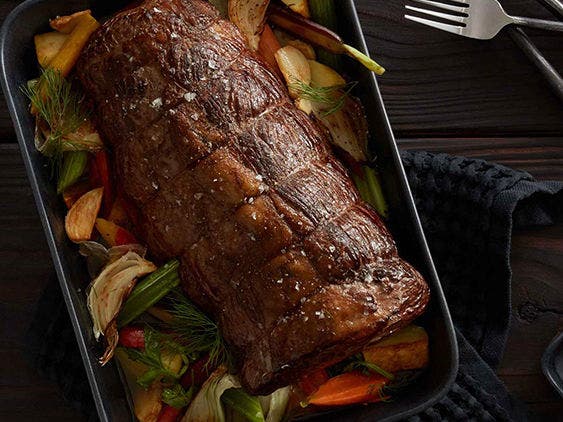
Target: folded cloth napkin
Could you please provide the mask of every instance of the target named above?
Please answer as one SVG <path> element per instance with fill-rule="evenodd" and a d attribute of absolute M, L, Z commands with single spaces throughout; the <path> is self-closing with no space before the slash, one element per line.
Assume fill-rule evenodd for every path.
<path fill-rule="evenodd" d="M 421 152 L 403 152 L 402 158 L 435 264 L 445 291 L 456 329 L 460 354 L 459 372 L 454 385 L 445 397 L 438 403 L 410 419 L 414 421 L 439 420 L 525 420 L 525 411 L 520 403 L 512 399 L 493 371 L 503 355 L 510 317 L 510 240 L 513 227 L 552 224 L 562 213 L 563 182 L 536 182 L 530 174 L 480 160 Z M 52 283 L 39 302 L 36 316 L 28 334 L 28 355 L 38 369 L 60 385 L 65 397 L 91 420 L 97 420 L 95 408 L 62 296 L 56 283 Z"/>

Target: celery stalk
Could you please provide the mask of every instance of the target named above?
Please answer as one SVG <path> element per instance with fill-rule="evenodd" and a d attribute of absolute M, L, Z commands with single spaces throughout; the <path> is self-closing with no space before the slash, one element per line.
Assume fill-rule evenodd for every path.
<path fill-rule="evenodd" d="M 57 185 L 57 193 L 61 193 L 74 184 L 82 175 L 86 167 L 88 159 L 88 152 L 84 151 L 72 151 L 64 153 L 63 162 Z"/>
<path fill-rule="evenodd" d="M 384 196 L 379 177 L 377 173 L 373 168 L 366 166 L 363 168 L 368 191 L 370 195 L 370 203 L 377 211 L 381 217 L 386 218 L 388 215 L 388 207 L 386 202 Z"/>
<path fill-rule="evenodd" d="M 127 299 L 120 312 L 117 319 L 118 327 L 122 327 L 128 324 L 151 307 L 166 295 L 174 288 L 178 286 L 180 282 L 178 271 L 179 264 L 179 260 L 172 260 L 148 276 L 137 284 Z"/>

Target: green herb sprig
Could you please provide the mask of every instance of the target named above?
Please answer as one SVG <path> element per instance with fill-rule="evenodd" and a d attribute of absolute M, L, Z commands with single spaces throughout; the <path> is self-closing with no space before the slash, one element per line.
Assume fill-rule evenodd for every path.
<path fill-rule="evenodd" d="M 32 107 L 38 119 L 38 132 L 45 135 L 44 143 L 39 146 L 39 150 L 52 160 L 54 170 L 59 171 L 62 164 L 63 151 L 89 150 L 83 141 L 79 142 L 70 140 L 67 136 L 77 131 L 89 117 L 89 113 L 84 106 L 84 96 L 73 88 L 72 84 L 63 77 L 60 72 L 53 69 L 45 69 L 38 80 L 32 81 L 22 88 L 23 93 L 29 98 Z"/>
<path fill-rule="evenodd" d="M 228 363 L 230 360 L 224 341 L 215 322 L 193 304 L 182 293 L 178 293 L 173 296 L 171 313 L 174 317 L 169 324 L 170 328 L 174 333 L 177 340 L 183 347 L 188 355 L 196 355 L 204 353 L 209 353 L 208 364 L 214 366 L 224 363 Z"/>
<path fill-rule="evenodd" d="M 309 85 L 301 81 L 296 80 L 296 81 L 289 84 L 290 91 L 294 92 L 300 98 L 306 99 L 323 105 L 327 108 L 322 112 L 321 116 L 324 117 L 328 116 L 341 110 L 345 103 L 347 98 L 352 90 L 357 84 L 356 80 L 343 85 L 338 85 L 326 87 L 317 87 Z"/>
<path fill-rule="evenodd" d="M 167 404 L 175 408 L 182 408 L 188 406 L 191 401 L 193 397 L 194 391 L 194 386 L 190 387 L 187 391 L 183 389 L 180 384 L 175 384 L 173 387 L 165 388 L 162 392 L 162 401 Z"/>

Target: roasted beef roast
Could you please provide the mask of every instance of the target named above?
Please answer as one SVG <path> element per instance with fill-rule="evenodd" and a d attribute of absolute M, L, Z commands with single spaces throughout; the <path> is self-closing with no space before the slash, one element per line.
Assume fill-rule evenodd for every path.
<path fill-rule="evenodd" d="M 421 275 L 398 256 L 392 237 L 374 210 L 361 200 L 344 166 L 334 157 L 324 131 L 293 104 L 283 83 L 254 52 L 249 50 L 239 30 L 204 0 L 149 0 L 108 20 L 92 37 L 78 64 L 78 77 L 95 105 L 95 116 L 100 130 L 112 148 L 120 186 L 141 213 L 139 234 L 157 260 L 180 257 L 183 286 L 188 297 L 218 322 L 243 384 L 251 393 L 265 394 L 294 381 L 308 371 L 357 353 L 368 343 L 401 328 L 421 314 L 429 299 L 429 290 Z"/>

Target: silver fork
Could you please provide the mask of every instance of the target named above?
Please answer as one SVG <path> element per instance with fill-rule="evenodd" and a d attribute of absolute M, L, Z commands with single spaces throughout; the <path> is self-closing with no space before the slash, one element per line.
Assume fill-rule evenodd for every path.
<path fill-rule="evenodd" d="M 449 32 L 476 39 L 491 39 L 506 25 L 512 24 L 556 31 L 563 31 L 563 22 L 553 21 L 508 15 L 497 0 L 455 0 L 456 5 L 446 4 L 438 1 L 422 0 L 411 0 L 413 1 L 447 11 L 448 12 L 439 12 L 425 8 L 421 8 L 405 5 L 406 9 L 439 18 L 451 22 L 451 24 L 405 14 L 405 18 L 429 26 Z"/>

